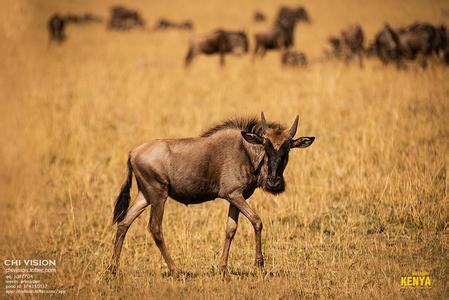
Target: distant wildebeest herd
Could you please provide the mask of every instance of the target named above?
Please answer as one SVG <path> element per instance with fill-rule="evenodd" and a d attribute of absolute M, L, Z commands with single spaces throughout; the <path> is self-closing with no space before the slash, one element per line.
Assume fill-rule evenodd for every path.
<path fill-rule="evenodd" d="M 433 58 L 449 66 L 449 48 L 447 28 L 445 24 L 436 25 L 424 22 L 415 22 L 407 26 L 395 28 L 386 23 L 377 33 L 369 44 L 361 24 L 354 24 L 340 31 L 339 35 L 333 35 L 328 38 L 328 45 L 319 61 L 338 59 L 348 64 L 353 60 L 357 60 L 360 67 L 364 67 L 364 58 L 376 57 L 384 64 L 393 64 L 400 68 L 405 67 L 407 61 L 417 61 L 422 68 L 427 68 L 429 59 Z M 254 57 L 263 57 L 267 51 L 275 50 L 281 52 L 281 64 L 291 66 L 306 66 L 308 62 L 306 55 L 302 52 L 295 49 L 295 33 L 296 25 L 300 22 L 311 23 L 311 19 L 305 8 L 301 6 L 295 7 L 281 6 L 278 10 L 272 25 L 265 29 L 254 34 L 254 47 L 252 51 Z M 249 37 L 244 31 L 227 30 L 223 28 L 217 28 L 211 32 L 193 37 L 189 42 L 187 53 L 184 60 L 185 66 L 189 66 L 197 55 L 202 54 L 210 55 L 217 54 L 220 58 L 220 64 L 225 65 L 225 54 L 243 54 L 249 51 Z M 66 26 L 70 24 L 82 24 L 103 22 L 102 18 L 89 13 L 80 15 L 72 14 L 63 15 L 56 13 L 48 19 L 49 41 L 61 43 L 66 40 Z M 121 6 L 115 6 L 110 8 L 110 15 L 106 25 L 109 30 L 129 30 L 135 28 L 146 28 L 146 24 L 139 11 Z M 168 29 L 176 29 L 190 31 L 194 29 L 194 23 L 190 20 L 174 21 L 164 18 L 158 19 L 152 29 L 156 31 L 162 31 Z M 253 14 L 253 22 L 266 22 L 268 18 L 265 13 L 256 9 Z"/>

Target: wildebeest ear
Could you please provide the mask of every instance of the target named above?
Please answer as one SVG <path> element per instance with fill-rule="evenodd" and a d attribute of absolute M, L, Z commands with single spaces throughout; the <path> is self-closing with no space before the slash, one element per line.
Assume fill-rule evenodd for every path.
<path fill-rule="evenodd" d="M 315 138 L 316 137 L 301 137 L 292 141 L 291 148 L 305 148 L 309 146 L 314 142 Z"/>
<path fill-rule="evenodd" d="M 244 139 L 249 143 L 254 144 L 263 144 L 263 138 L 256 134 L 243 131 L 241 131 L 241 134 Z"/>

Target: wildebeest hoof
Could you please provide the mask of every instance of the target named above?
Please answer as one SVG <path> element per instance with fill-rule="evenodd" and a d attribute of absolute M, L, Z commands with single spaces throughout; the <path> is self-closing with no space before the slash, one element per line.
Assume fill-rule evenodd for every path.
<path fill-rule="evenodd" d="M 259 268 L 263 268 L 264 266 L 264 261 L 263 257 L 261 258 L 256 258 L 255 262 L 255 266 L 257 266 Z"/>
<path fill-rule="evenodd" d="M 221 266 L 220 269 L 220 275 L 221 275 L 223 279 L 228 279 L 229 281 L 230 277 L 230 274 L 227 267 L 225 266 Z"/>
<path fill-rule="evenodd" d="M 173 278 L 177 278 L 181 277 L 181 276 L 183 273 L 180 269 L 176 268 L 171 270 L 170 271 L 170 276 L 175 277 Z"/>
<path fill-rule="evenodd" d="M 117 275 L 118 267 L 115 265 L 109 265 L 106 270 L 108 272 L 113 275 Z"/>

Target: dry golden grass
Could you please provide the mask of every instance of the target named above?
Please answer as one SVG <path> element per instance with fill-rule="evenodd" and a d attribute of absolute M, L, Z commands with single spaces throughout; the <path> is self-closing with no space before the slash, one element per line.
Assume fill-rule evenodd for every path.
<path fill-rule="evenodd" d="M 363 297 L 376 298 L 419 297 L 448 298 L 449 211 L 447 173 L 449 138 L 449 68 L 434 63 L 426 71 L 414 66 L 403 72 L 370 60 L 364 70 L 336 62 L 317 64 L 298 70 L 281 68 L 278 54 L 271 53 L 263 60 L 253 62 L 249 56 L 227 58 L 227 67 L 220 69 L 217 57 L 199 57 L 187 71 L 181 66 L 190 34 L 185 32 L 151 33 L 147 31 L 107 32 L 104 25 L 69 27 L 67 44 L 47 47 L 46 18 L 53 12 L 91 12 L 107 16 L 109 6 L 117 1 L 84 1 L 12 1 L 1 12 L 0 84 L 1 118 L 0 170 L 1 232 L 0 258 L 50 258 L 58 260 L 58 274 L 49 279 L 50 285 L 64 289 L 70 297 L 121 297 L 226 298 Z M 257 191 L 249 202 L 264 220 L 263 244 L 266 263 L 265 274 L 260 274 L 253 268 L 254 252 L 253 228 L 242 216 L 231 251 L 230 262 L 231 282 L 222 281 L 216 269 L 223 244 L 227 205 L 224 200 L 186 207 L 169 199 L 164 220 L 166 242 L 176 262 L 187 274 L 180 279 L 169 278 L 162 258 L 146 229 L 148 210 L 133 224 L 125 241 L 121 262 L 121 276 L 115 279 L 104 273 L 112 254 L 112 243 L 115 227 L 111 226 L 112 205 L 124 175 L 128 150 L 148 140 L 160 138 L 196 136 L 205 128 L 227 117 L 257 114 L 263 110 L 269 119 L 291 123 L 296 114 L 300 115 L 300 134 L 318 137 L 311 148 L 293 152 L 286 172 L 287 192 L 276 197 Z M 296 44 L 312 59 L 319 56 L 328 35 L 353 22 L 361 22 L 370 38 L 385 20 L 396 26 L 418 20 L 448 23 L 449 2 L 445 1 L 334 1 L 303 1 L 313 18 L 313 25 L 299 25 Z M 231 1 L 166 1 L 162 3 L 130 2 L 129 6 L 138 8 L 151 25 L 158 16 L 194 19 L 197 34 L 221 26 L 254 32 L 259 26 L 251 23 L 252 10 L 258 8 L 267 11 L 271 18 L 281 2 Z M 415 271 L 428 271 L 432 279 L 431 289 L 401 289 L 399 277 Z"/>

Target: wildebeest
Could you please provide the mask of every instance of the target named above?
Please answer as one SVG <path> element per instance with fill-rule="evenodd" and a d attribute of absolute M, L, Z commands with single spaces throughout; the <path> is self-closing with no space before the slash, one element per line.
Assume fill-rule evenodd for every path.
<path fill-rule="evenodd" d="M 417 60 L 424 69 L 427 65 L 428 60 L 433 54 L 437 57 L 444 56 L 447 46 L 447 40 L 446 27 L 442 25 L 438 27 L 428 23 L 415 22 L 411 25 L 394 30 L 387 24 L 376 36 L 374 42 L 370 47 L 370 51 L 376 53 L 383 63 L 395 61 L 398 67 L 402 66 L 405 60 Z"/>
<path fill-rule="evenodd" d="M 426 68 L 428 58 L 433 55 L 437 57 L 444 53 L 447 46 L 447 34 L 445 25 L 437 26 L 428 23 L 416 22 L 406 27 L 398 29 L 399 38 L 400 40 L 404 58 L 409 59 L 418 59 L 418 60 L 422 67 Z"/>
<path fill-rule="evenodd" d="M 325 58 L 329 59 L 332 58 L 341 58 L 342 56 L 342 43 L 339 37 L 333 36 L 329 36 L 328 38 L 329 48 L 325 49 L 324 52 Z"/>
<path fill-rule="evenodd" d="M 273 27 L 269 29 L 255 34 L 255 38 L 254 55 L 258 54 L 263 57 L 267 50 L 282 49 L 284 44 L 284 40 L 286 40 L 286 34 L 281 28 L 277 27 Z"/>
<path fill-rule="evenodd" d="M 399 30 L 399 34 L 411 32 L 418 34 L 424 34 L 426 37 L 426 41 L 429 45 L 428 46 L 434 54 L 438 55 L 445 47 L 447 42 L 446 29 L 446 25 L 435 26 L 429 23 L 416 22 L 404 28 Z"/>
<path fill-rule="evenodd" d="M 261 11 L 260 10 L 256 10 L 255 12 L 254 10 L 253 16 L 253 20 L 256 22 L 263 22 L 267 20 L 265 19 L 267 19 L 265 14 Z"/>
<path fill-rule="evenodd" d="M 297 22 L 301 21 L 310 22 L 309 15 L 303 7 L 292 8 L 284 6 L 279 9 L 274 25 L 270 28 L 264 31 L 259 32 L 255 34 L 255 43 L 254 54 L 259 54 L 263 56 L 267 50 L 280 49 L 287 49 L 294 45 L 294 33 Z"/>
<path fill-rule="evenodd" d="M 54 41 L 61 43 L 66 39 L 65 29 L 65 25 L 66 26 L 64 17 L 57 13 L 54 13 L 49 19 L 47 24 L 47 28 L 49 33 L 49 42 Z"/>
<path fill-rule="evenodd" d="M 200 37 L 195 38 L 190 41 L 189 48 L 185 60 L 185 65 L 189 66 L 195 56 L 202 53 L 207 55 L 216 54 L 220 54 L 220 62 L 223 66 L 225 62 L 224 57 L 226 53 L 234 53 L 239 54 L 248 52 L 249 47 L 246 33 L 242 31 L 229 31 L 221 29 L 217 29 L 210 33 Z"/>
<path fill-rule="evenodd" d="M 328 40 L 330 47 L 329 49 L 325 49 L 324 53 L 326 58 L 342 58 L 347 63 L 355 57 L 358 57 L 360 67 L 364 66 L 363 65 L 363 60 L 362 56 L 365 51 L 364 44 L 365 39 L 363 30 L 360 25 L 352 25 L 345 29 L 342 30 L 339 37 L 334 36 L 330 36 Z"/>
<path fill-rule="evenodd" d="M 138 11 L 121 6 L 115 6 L 111 8 L 111 16 L 107 27 L 111 29 L 128 30 L 135 27 L 144 27 L 145 23 L 140 15 Z"/>
<path fill-rule="evenodd" d="M 171 21 L 167 19 L 162 18 L 157 21 L 155 26 L 154 29 L 157 30 L 163 30 L 172 28 L 177 29 L 188 30 L 192 30 L 193 28 L 193 22 L 189 20 L 187 20 L 179 22 Z"/>
<path fill-rule="evenodd" d="M 385 24 L 383 28 L 376 34 L 373 44 L 370 48 L 378 57 L 385 65 L 391 62 L 395 62 L 398 67 L 400 67 L 402 62 L 402 52 L 403 52 L 398 34 L 393 30 L 389 24 Z"/>
<path fill-rule="evenodd" d="M 307 64 L 307 60 L 306 55 L 302 52 L 301 52 L 289 50 L 283 53 L 281 59 L 282 64 L 288 66 L 306 66 Z"/>
<path fill-rule="evenodd" d="M 363 65 L 363 54 L 365 50 L 364 47 L 364 43 L 365 39 L 363 30 L 360 25 L 351 25 L 346 29 L 341 31 L 342 53 L 346 62 L 350 61 L 353 57 L 357 57 L 361 68 Z"/>
<path fill-rule="evenodd" d="M 147 206 L 151 205 L 151 212 L 148 228 L 172 275 L 179 275 L 179 270 L 171 257 L 164 241 L 162 224 L 165 202 L 168 197 L 186 205 L 201 203 L 219 198 L 229 201 L 229 208 L 225 240 L 219 269 L 223 275 L 228 275 L 227 265 L 230 246 L 236 232 L 239 214 L 242 213 L 254 226 L 256 243 L 255 264 L 262 268 L 264 263 L 261 238 L 262 220 L 246 201 L 253 193 L 256 188 L 261 188 L 270 193 L 277 194 L 284 191 L 285 183 L 283 174 L 288 162 L 290 149 L 309 147 L 313 142 L 315 137 L 302 137 L 294 139 L 298 124 L 298 116 L 289 130 L 277 123 L 267 123 L 262 112 L 261 122 L 255 118 L 237 119 L 229 120 L 207 130 L 200 137 L 179 139 L 155 140 L 139 146 L 130 152 L 127 163 L 127 174 L 115 203 L 113 222 L 118 223 L 114 245 L 114 251 L 109 269 L 113 274 L 117 272 L 122 245 L 126 234 L 133 221 L 144 211 Z M 138 193 L 134 203 L 129 208 L 130 194 L 133 174 L 137 181 Z"/>
<path fill-rule="evenodd" d="M 432 36 L 427 32 L 423 30 L 406 30 L 399 33 L 399 39 L 401 47 L 401 54 L 404 59 L 412 60 L 417 59 L 424 69 L 427 65 L 427 61 L 428 57 L 432 55 L 434 48 L 432 44 Z"/>

